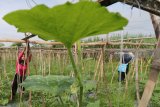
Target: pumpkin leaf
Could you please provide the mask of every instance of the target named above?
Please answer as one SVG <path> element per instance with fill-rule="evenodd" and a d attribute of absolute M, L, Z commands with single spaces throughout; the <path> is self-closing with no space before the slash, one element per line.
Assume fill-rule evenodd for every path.
<path fill-rule="evenodd" d="M 70 87 L 73 83 L 74 82 L 74 78 L 68 77 L 70 76 L 53 75 L 42 77 L 44 76 L 38 75 L 33 75 L 28 77 L 27 78 L 23 83 L 19 84 L 23 86 L 24 86 L 26 90 L 37 91 L 39 91 L 53 94 L 54 95 L 58 95 L 64 92 L 65 90 L 70 89 Z"/>
<path fill-rule="evenodd" d="M 10 13 L 4 16 L 3 19 L 10 24 L 15 26 L 18 30 L 20 32 L 31 32 L 31 33 L 39 35 L 39 37 L 45 40 L 56 40 L 62 42 L 67 48 L 71 48 L 72 44 L 78 40 L 85 37 L 92 36 L 100 34 L 104 34 L 118 30 L 120 30 L 129 22 L 119 14 L 117 13 L 113 13 L 109 12 L 106 8 L 101 6 L 98 2 L 84 1 L 83 1 L 73 4 L 68 2 L 62 5 L 55 6 L 51 8 L 48 7 L 44 5 L 38 5 L 29 10 L 20 10 L 13 12 Z"/>
<path fill-rule="evenodd" d="M 86 91 L 94 89 L 96 89 L 97 83 L 96 81 L 92 80 L 86 80 L 88 81 L 84 81 L 84 90 Z"/>

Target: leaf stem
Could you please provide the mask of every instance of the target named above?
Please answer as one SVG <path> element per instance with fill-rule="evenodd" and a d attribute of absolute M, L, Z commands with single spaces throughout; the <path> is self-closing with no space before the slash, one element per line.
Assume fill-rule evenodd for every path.
<path fill-rule="evenodd" d="M 75 76 L 77 79 L 79 83 L 80 89 L 79 102 L 79 107 L 83 106 L 82 105 L 83 91 L 83 85 L 79 74 L 74 60 L 73 55 L 71 51 L 71 48 L 66 49 L 68 50 L 69 56 L 73 67 Z"/>
<path fill-rule="evenodd" d="M 62 100 L 61 96 L 58 96 L 60 101 L 63 106 L 64 106 L 63 100 Z"/>

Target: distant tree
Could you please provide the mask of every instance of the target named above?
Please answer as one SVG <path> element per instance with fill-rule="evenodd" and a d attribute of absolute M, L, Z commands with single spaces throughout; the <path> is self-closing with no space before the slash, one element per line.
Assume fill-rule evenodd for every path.
<path fill-rule="evenodd" d="M 33 47 L 47 47 L 47 45 L 41 44 L 33 44 L 32 48 Z"/>
<path fill-rule="evenodd" d="M 0 47 L 6 46 L 2 43 L 0 43 Z"/>
<path fill-rule="evenodd" d="M 23 46 L 23 44 L 21 43 L 14 43 L 10 46 L 12 47 L 17 46 Z"/>
<path fill-rule="evenodd" d="M 93 42 L 96 42 L 101 40 L 100 37 L 97 36 L 93 38 Z"/>

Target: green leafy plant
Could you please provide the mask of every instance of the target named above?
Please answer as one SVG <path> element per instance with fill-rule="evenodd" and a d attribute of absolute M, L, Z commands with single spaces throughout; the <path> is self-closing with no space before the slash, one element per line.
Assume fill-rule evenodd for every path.
<path fill-rule="evenodd" d="M 3 17 L 4 20 L 8 22 L 8 23 L 17 27 L 19 32 L 31 32 L 34 34 L 36 34 L 41 38 L 45 40 L 54 40 L 62 42 L 67 48 L 74 71 L 75 76 L 78 81 L 80 89 L 79 100 L 79 106 L 82 106 L 83 86 L 81 78 L 80 73 L 77 69 L 71 50 L 72 45 L 79 39 L 100 34 L 105 34 L 114 31 L 123 29 L 123 25 L 124 26 L 129 22 L 119 14 L 117 13 L 111 13 L 104 7 L 103 7 L 97 2 L 82 1 L 74 4 L 68 2 L 62 5 L 59 5 L 52 8 L 50 8 L 44 5 L 39 5 L 29 10 L 20 10 L 10 13 Z"/>
<path fill-rule="evenodd" d="M 1 80 L 0 85 L 0 89 L 1 87 L 0 93 L 0 97 L 1 95 L 0 100 L 0 105 L 6 105 L 9 101 L 8 96 L 9 98 L 10 90 L 6 88 L 8 87 L 6 86 L 9 86 L 10 82 L 9 80 L 5 78 L 6 79 L 2 78 L 4 79 L 3 81 L 0 77 L 0 82 Z"/>
<path fill-rule="evenodd" d="M 74 78 L 72 78 L 68 76 L 51 75 L 43 77 L 44 76 L 38 75 L 32 75 L 34 76 L 30 76 L 20 85 L 22 85 L 28 90 L 37 91 L 41 91 L 51 93 L 54 95 L 60 95 L 62 93 L 72 85 L 74 81 Z"/>

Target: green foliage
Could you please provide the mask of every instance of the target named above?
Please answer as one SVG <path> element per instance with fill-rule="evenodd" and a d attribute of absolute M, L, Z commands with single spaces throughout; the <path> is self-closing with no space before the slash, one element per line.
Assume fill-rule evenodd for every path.
<path fill-rule="evenodd" d="M 3 47 L 5 45 L 2 43 L 0 43 L 0 47 Z"/>
<path fill-rule="evenodd" d="M 3 77 L 3 81 L 1 78 L 0 81 L 0 105 L 6 105 L 9 101 L 9 99 L 8 99 L 10 95 L 10 91 L 8 87 L 10 85 L 10 81 L 8 79 L 4 79 Z"/>
<path fill-rule="evenodd" d="M 10 24 L 13 25 L 18 28 L 18 31 L 23 32 L 28 32 L 28 31 L 33 33 L 39 35 L 40 38 L 47 40 L 54 40 L 52 39 L 62 42 L 65 46 L 69 48 L 71 47 L 73 43 L 82 38 L 86 37 L 101 34 L 105 34 L 114 31 L 122 29 L 128 22 L 125 18 L 116 13 L 110 13 L 106 8 L 101 6 L 98 2 L 94 2 L 82 1 L 84 2 L 80 2 L 73 4 L 68 2 L 65 4 L 57 6 L 50 8 L 44 5 L 39 5 L 29 10 L 19 10 L 8 14 L 3 17 L 4 20 Z"/>
<path fill-rule="evenodd" d="M 7 98 L 3 99 L 1 99 L 0 102 L 1 105 L 6 105 L 9 101 L 9 99 Z"/>
<path fill-rule="evenodd" d="M 32 48 L 33 47 L 48 47 L 46 45 L 42 44 L 33 44 Z"/>
<path fill-rule="evenodd" d="M 86 91 L 96 89 L 97 82 L 93 80 L 88 80 L 84 82 L 84 91 Z"/>
<path fill-rule="evenodd" d="M 65 90 L 69 89 L 72 84 L 73 84 L 74 80 L 75 79 L 68 76 L 64 76 L 52 75 L 51 77 L 51 75 L 43 77 L 44 76 L 38 75 L 32 75 L 34 76 L 29 76 L 21 85 L 25 87 L 27 91 L 28 90 L 35 91 L 40 91 L 46 93 L 50 93 L 54 95 L 59 95 L 65 91 Z"/>
<path fill-rule="evenodd" d="M 100 100 L 95 101 L 94 103 L 90 103 L 86 106 L 89 107 L 100 107 Z"/>
<path fill-rule="evenodd" d="M 105 76 L 107 80 L 103 83 L 107 86 L 102 87 L 102 86 L 98 84 L 96 88 L 96 91 L 91 91 L 91 94 L 89 91 L 89 95 L 93 95 L 93 97 L 88 96 L 87 89 L 92 89 L 92 86 L 90 81 L 86 81 L 87 83 L 86 85 L 84 82 L 84 86 L 83 107 L 84 107 L 93 103 L 98 100 L 100 101 L 100 107 L 134 107 L 135 105 L 136 98 L 135 89 L 135 82 L 134 84 L 135 79 L 133 75 L 134 73 L 134 68 L 132 64 L 130 66 L 130 77 L 128 74 L 128 90 L 124 90 L 125 84 L 119 86 L 118 81 L 117 83 L 118 74 L 116 70 L 117 65 L 118 67 L 119 60 L 115 60 L 115 57 L 113 57 L 114 62 L 103 62 L 105 63 Z M 12 80 L 15 73 L 15 67 L 16 61 L 15 54 L 13 50 L 9 51 L 10 51 L 6 53 L 1 53 L 0 62 L 0 97 L 1 103 L 0 101 L 0 106 L 7 103 L 6 101 L 9 99 L 10 95 L 11 80 Z M 75 91 L 79 91 L 78 84 L 74 84 L 77 85 L 70 90 L 68 90 L 61 94 L 62 99 L 64 104 L 64 106 L 62 106 L 62 105 L 58 97 L 52 94 L 48 93 L 43 93 L 43 91 L 37 92 L 32 92 L 32 106 L 35 107 L 42 107 L 43 105 L 43 97 L 44 99 L 45 107 L 77 107 L 76 104 L 77 99 L 71 101 L 71 96 L 70 92 L 71 90 Z M 61 56 L 57 56 L 55 53 L 55 50 L 53 50 L 51 56 L 51 65 L 50 74 L 55 75 L 67 75 L 71 74 L 68 72 L 73 71 L 73 68 L 68 60 L 68 57 L 64 55 L 64 51 L 60 51 L 62 52 L 57 54 Z M 34 72 L 38 71 L 38 75 L 43 73 L 47 75 L 48 70 L 49 58 L 48 51 L 43 51 L 41 58 L 37 52 L 33 52 L 32 51 L 33 59 L 30 64 L 30 70 L 32 74 L 32 75 L 37 73 Z M 97 64 L 98 59 L 93 59 L 98 56 L 90 56 L 90 54 L 89 54 L 81 61 L 84 63 L 83 66 L 82 76 L 83 80 L 93 80 L 95 71 Z M 140 82 L 139 87 L 140 94 L 141 96 L 148 78 L 148 73 L 150 70 L 150 66 L 146 66 L 149 61 L 150 63 L 149 58 L 144 60 L 143 61 L 143 71 L 139 73 L 139 80 Z M 155 89 L 149 105 L 151 107 L 159 107 L 160 105 L 158 99 L 159 91 L 159 81 L 157 81 L 156 87 Z M 28 91 L 25 91 L 24 96 L 25 101 L 28 100 Z M 19 102 L 20 101 L 19 94 L 17 93 L 15 102 Z M 4 54 L 6 55 L 6 63 L 4 66 Z M 6 76 L 7 76 L 9 80 L 5 77 L 5 74 L 4 70 L 6 65 Z M 65 70 L 62 69 L 63 63 L 65 63 L 64 66 L 65 66 Z M 114 75 L 113 81 L 111 84 L 111 80 L 113 75 Z M 35 70 L 34 65 L 34 63 L 37 67 L 37 70 Z M 114 68 L 113 73 L 112 70 L 112 63 Z M 147 70 L 145 74 L 145 68 L 147 67 Z M 141 65 L 139 60 L 138 60 L 139 65 Z M 38 69 L 42 67 L 45 67 L 42 69 Z M 94 83 L 93 81 L 93 85 L 94 87 Z M 126 92 L 125 94 L 124 91 Z"/>
<path fill-rule="evenodd" d="M 154 107 L 159 107 L 160 105 L 160 101 L 159 103 L 160 99 L 160 86 L 158 86 L 154 89 L 153 94 L 151 98 L 150 105 L 152 105 Z"/>
<path fill-rule="evenodd" d="M 123 84 L 119 85 L 118 81 L 117 83 L 109 84 L 108 85 L 104 84 L 99 87 L 98 92 L 98 99 L 102 102 L 100 103 L 102 107 L 106 107 L 110 106 L 115 107 L 134 107 L 135 95 L 135 86 L 132 86 L 135 84 L 131 83 L 130 83 L 127 90 L 125 88 L 125 84 Z"/>
<path fill-rule="evenodd" d="M 10 46 L 14 46 L 12 47 L 17 46 L 23 46 L 23 44 L 21 43 L 14 43 Z"/>

